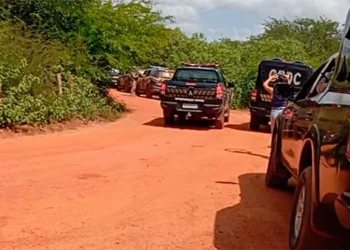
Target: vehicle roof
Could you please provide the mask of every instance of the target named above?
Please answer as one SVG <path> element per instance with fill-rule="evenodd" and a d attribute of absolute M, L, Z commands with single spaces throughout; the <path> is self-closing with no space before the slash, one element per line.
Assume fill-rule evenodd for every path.
<path fill-rule="evenodd" d="M 293 61 L 287 61 L 279 58 L 276 58 L 272 59 L 265 59 L 260 62 L 259 67 L 259 68 L 262 67 L 269 65 L 282 65 L 295 67 L 308 68 L 312 68 L 311 66 L 301 61 L 297 61 L 291 62 Z"/>
<path fill-rule="evenodd" d="M 207 67 L 203 67 L 187 66 L 181 66 L 176 69 L 190 69 L 205 70 L 215 71 L 219 72 L 221 70 L 217 68 Z"/>

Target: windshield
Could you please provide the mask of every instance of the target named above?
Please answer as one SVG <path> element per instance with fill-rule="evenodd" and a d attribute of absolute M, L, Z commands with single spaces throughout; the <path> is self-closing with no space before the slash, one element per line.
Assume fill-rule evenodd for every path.
<path fill-rule="evenodd" d="M 219 81 L 218 73 L 214 70 L 200 69 L 187 69 L 183 68 L 185 69 L 178 69 L 175 74 L 174 79 L 174 80 L 179 81 L 189 81 L 200 82 L 207 83 L 205 82 L 212 83 L 218 83 Z"/>
<path fill-rule="evenodd" d="M 350 94 L 350 12 L 349 10 L 347 17 L 341 43 L 341 45 L 338 56 L 336 58 L 336 63 L 335 72 L 333 75 L 331 85 L 329 89 L 332 92 L 337 92 Z"/>

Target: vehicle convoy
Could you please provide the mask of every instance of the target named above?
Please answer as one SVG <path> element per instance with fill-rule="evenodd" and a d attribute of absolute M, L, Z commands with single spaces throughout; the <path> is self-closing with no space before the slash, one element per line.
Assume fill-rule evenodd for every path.
<path fill-rule="evenodd" d="M 120 75 L 120 71 L 117 69 L 112 69 L 110 73 L 111 73 L 111 80 L 113 85 L 116 86 L 117 86 L 118 79 Z"/>
<path fill-rule="evenodd" d="M 118 77 L 116 84 L 116 89 L 120 91 L 130 92 L 131 90 L 131 74 L 129 73 L 125 74 L 123 74 Z"/>
<path fill-rule="evenodd" d="M 264 81 L 268 79 L 271 75 L 275 73 L 284 74 L 290 74 L 290 83 L 294 85 L 296 92 L 301 89 L 306 81 L 311 75 L 313 71 L 311 66 L 307 65 L 300 61 L 292 62 L 285 61 L 279 58 L 274 59 L 261 61 L 258 68 L 258 75 L 256 80 L 255 87 L 252 92 L 249 104 L 250 116 L 250 129 L 256 131 L 260 129 L 260 125 L 268 125 L 271 109 L 271 97 L 268 92 L 264 89 L 263 85 Z"/>
<path fill-rule="evenodd" d="M 161 85 L 161 106 L 163 110 L 164 121 L 165 125 L 173 124 L 175 120 L 175 115 L 177 115 L 180 120 L 191 119 L 195 120 L 205 118 L 210 119 L 215 121 L 215 127 L 218 129 L 223 129 L 224 123 L 229 121 L 230 115 L 230 106 L 233 94 L 233 84 L 226 81 L 218 64 L 201 64 L 183 63 L 181 67 L 177 68 L 173 76 L 170 80 L 163 81 Z"/>
<path fill-rule="evenodd" d="M 141 94 L 145 94 L 147 98 L 152 98 L 154 94 L 159 96 L 161 88 L 161 83 L 165 80 L 171 79 L 174 73 L 174 71 L 164 67 L 152 66 L 151 68 L 147 69 L 141 77 L 139 77 L 136 88 L 136 95 L 140 96 Z"/>
<path fill-rule="evenodd" d="M 284 111 L 278 116 L 272 136 L 271 151 L 265 180 L 268 187 L 275 188 L 283 188 L 287 186 L 288 179 L 292 177 L 297 178 L 297 185 L 291 214 L 289 240 L 290 249 L 349 249 L 350 241 L 350 28 L 350 21 L 348 17 L 344 36 L 339 52 L 331 57 L 321 65 L 304 85 L 300 92 L 295 97 L 293 85 L 277 84 L 274 91 L 275 95 L 285 97 L 290 99 Z"/>
<path fill-rule="evenodd" d="M 123 91 L 126 92 L 131 92 L 132 87 L 132 83 L 135 78 L 137 78 L 136 74 L 137 75 L 141 75 L 145 72 L 144 71 L 143 69 L 137 69 L 136 71 L 127 73 L 120 76 L 118 78 L 116 86 L 117 90 Z"/>

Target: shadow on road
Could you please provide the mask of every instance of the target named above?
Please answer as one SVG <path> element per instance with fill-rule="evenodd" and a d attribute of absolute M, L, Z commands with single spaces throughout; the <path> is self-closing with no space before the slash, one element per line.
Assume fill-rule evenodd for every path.
<path fill-rule="evenodd" d="M 248 155 L 260 157 L 265 159 L 269 159 L 269 156 L 260 154 L 254 153 L 250 151 L 241 149 L 233 149 L 227 148 L 229 149 L 225 149 L 225 151 L 236 154 L 246 154 Z"/>
<path fill-rule="evenodd" d="M 141 94 L 141 95 L 136 97 L 149 100 L 160 101 L 159 97 L 157 96 L 152 96 L 152 98 L 147 98 L 145 94 Z"/>
<path fill-rule="evenodd" d="M 265 126 L 261 125 L 259 131 L 254 131 L 250 130 L 249 125 L 249 123 L 244 123 L 240 124 L 229 124 L 224 127 L 230 128 L 235 130 L 251 132 L 257 133 L 258 132 L 266 133 L 270 133 L 270 128 L 269 126 Z"/>
<path fill-rule="evenodd" d="M 174 125 L 170 126 L 165 126 L 167 127 L 176 129 L 187 130 L 206 130 L 215 129 L 210 127 L 212 125 L 212 121 L 205 120 L 201 121 L 194 121 L 188 120 L 190 121 L 185 121 L 181 122 L 177 121 L 176 122 Z M 157 118 L 150 121 L 143 124 L 143 125 L 157 127 L 165 127 L 163 118 Z"/>
<path fill-rule="evenodd" d="M 239 183 L 235 183 L 222 181 L 218 181 L 216 185 L 232 185 L 232 187 L 239 185 L 241 193 L 240 194 L 241 202 L 221 210 L 216 213 L 214 228 L 214 236 L 213 243 L 216 249 L 221 250 L 244 249 L 288 249 L 288 237 L 289 215 L 292 204 L 292 192 L 286 191 L 281 191 L 265 188 L 264 181 L 265 174 L 246 174 L 239 176 Z"/>

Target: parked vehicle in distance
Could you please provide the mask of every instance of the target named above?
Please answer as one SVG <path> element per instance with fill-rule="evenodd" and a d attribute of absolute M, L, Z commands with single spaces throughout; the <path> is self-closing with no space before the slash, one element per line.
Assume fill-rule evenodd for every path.
<path fill-rule="evenodd" d="M 339 53 L 332 56 L 315 71 L 295 97 L 295 86 L 287 84 L 279 84 L 275 86 L 274 94 L 278 97 L 283 95 L 290 100 L 282 113 L 278 116 L 272 135 L 272 142 L 265 182 L 268 187 L 280 189 L 287 187 L 288 178 L 295 177 L 297 182 L 290 221 L 289 240 L 290 249 L 349 249 L 350 245 L 350 45 L 350 22 L 348 22 L 346 33 Z"/>
<path fill-rule="evenodd" d="M 224 126 L 224 122 L 228 122 L 230 117 L 230 106 L 233 94 L 233 84 L 226 82 L 218 64 L 201 64 L 183 63 L 181 67 L 177 68 L 172 78 L 163 82 L 161 85 L 161 93 L 160 97 L 164 120 L 165 125 L 170 125 L 174 123 L 176 115 L 180 120 L 191 119 L 195 120 L 205 118 L 210 119 L 215 121 L 215 127 L 222 130 Z"/>
<path fill-rule="evenodd" d="M 111 72 L 112 84 L 113 86 L 117 86 L 117 82 L 120 75 L 120 70 L 116 69 L 112 69 Z"/>
<path fill-rule="evenodd" d="M 164 67 L 154 66 L 150 67 L 152 68 L 147 69 L 141 77 L 139 77 L 137 84 L 136 91 L 136 95 L 140 96 L 141 94 L 145 94 L 147 98 L 152 98 L 154 94 L 155 95 L 159 96 L 161 88 L 161 84 L 164 80 L 168 80 L 172 78 L 174 71 Z"/>
<path fill-rule="evenodd" d="M 132 77 L 130 73 L 125 74 L 121 75 L 120 75 L 117 81 L 117 85 L 116 86 L 117 90 L 126 92 L 130 92 L 131 90 L 132 84 L 131 86 L 132 78 Z"/>
<path fill-rule="evenodd" d="M 258 75 L 256 81 L 255 87 L 251 93 L 251 96 L 249 104 L 250 116 L 250 121 L 249 125 L 251 130 L 259 131 L 260 125 L 268 125 L 270 120 L 271 104 L 271 97 L 268 92 L 264 89 L 263 84 L 272 74 L 277 73 L 288 74 L 291 76 L 290 81 L 295 87 L 297 93 L 303 86 L 306 81 L 311 75 L 314 72 L 311 66 L 307 65 L 300 61 L 292 62 L 286 61 L 279 58 L 274 59 L 261 61 L 258 68 Z"/>
<path fill-rule="evenodd" d="M 135 71 L 127 73 L 118 77 L 116 88 L 118 90 L 130 93 L 132 88 L 132 84 L 133 80 L 135 80 L 137 81 L 140 75 L 144 74 L 145 70 L 140 68 L 135 67 L 136 69 Z"/>

